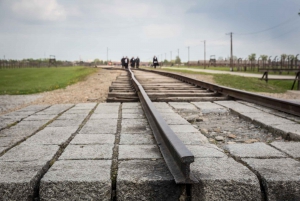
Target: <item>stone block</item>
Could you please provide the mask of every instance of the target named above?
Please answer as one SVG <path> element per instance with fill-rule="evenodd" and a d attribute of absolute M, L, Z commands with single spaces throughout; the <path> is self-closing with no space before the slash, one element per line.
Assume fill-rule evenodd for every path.
<path fill-rule="evenodd" d="M 199 132 L 198 129 L 197 130 L 194 126 L 190 125 L 170 125 L 170 127 L 175 133 L 180 132 Z"/>
<path fill-rule="evenodd" d="M 11 137 L 0 137 L 0 147 L 11 147 L 15 145 L 19 142 L 25 138 Z"/>
<path fill-rule="evenodd" d="M 254 143 L 252 144 L 234 144 L 226 145 L 225 148 L 227 150 L 233 155 L 236 157 L 241 158 L 280 158 L 287 157 L 285 154 L 279 151 L 272 147 L 267 145 L 264 143 Z"/>
<path fill-rule="evenodd" d="M 193 104 L 185 102 L 169 102 L 169 106 L 170 105 L 177 110 L 193 111 L 197 111 L 197 109 Z"/>
<path fill-rule="evenodd" d="M 149 126 L 147 125 L 141 125 L 138 124 L 134 125 L 122 125 L 121 132 L 121 134 L 136 134 L 149 133 L 151 130 Z"/>
<path fill-rule="evenodd" d="M 288 136 L 289 139 L 295 141 L 300 141 L 300 124 L 294 123 L 296 124 L 281 124 L 273 126 L 274 128 L 274 132 L 280 134 L 284 136 Z"/>
<path fill-rule="evenodd" d="M 71 136 L 72 134 L 76 132 L 77 128 L 78 127 L 47 127 L 45 128 L 29 138 L 24 142 L 25 144 L 40 145 L 62 145 L 67 142 L 67 141 Z"/>
<path fill-rule="evenodd" d="M 21 162 L 40 161 L 49 161 L 53 159 L 57 153 L 59 149 L 59 146 L 55 145 L 39 145 L 23 144 L 23 143 L 19 145 L 14 147 L 8 151 L 1 157 L 0 156 L 0 161 L 15 162 Z"/>
<path fill-rule="evenodd" d="M 83 120 L 86 118 L 87 114 L 79 114 L 73 113 L 75 114 L 69 114 L 63 113 L 62 115 L 57 118 L 57 120 L 74 120 L 78 119 Z"/>
<path fill-rule="evenodd" d="M 80 130 L 80 134 L 115 134 L 117 131 L 117 127 L 116 123 L 115 125 L 97 125 L 99 126 L 92 125 L 87 125 L 87 124 Z"/>
<path fill-rule="evenodd" d="M 100 114 L 96 113 L 98 114 L 92 114 L 90 118 L 90 120 L 105 119 L 118 119 L 119 114 L 118 113 L 108 114 Z"/>
<path fill-rule="evenodd" d="M 144 113 L 143 109 L 139 108 L 122 108 L 122 114 L 126 114 L 124 113 L 129 114 L 144 114 Z"/>
<path fill-rule="evenodd" d="M 176 185 L 173 177 L 170 173 L 163 159 L 159 159 L 155 161 L 143 160 L 137 160 L 123 161 L 119 163 L 118 171 L 117 192 L 117 198 L 124 201 L 131 200 L 159 200 L 170 201 L 179 200 L 181 193 L 180 185 Z"/>
<path fill-rule="evenodd" d="M 287 158 L 282 158 L 280 159 L 243 159 L 243 161 L 247 163 L 255 173 L 259 175 L 260 179 L 262 180 L 262 184 L 267 197 L 266 200 L 300 200 L 300 192 L 299 188 L 300 184 L 300 162 Z"/>
<path fill-rule="evenodd" d="M 199 132 L 175 132 L 175 133 L 179 139 L 183 142 L 183 144 L 187 145 L 190 144 L 190 145 L 195 144 L 204 144 L 209 143 L 206 137 L 198 131 Z"/>
<path fill-rule="evenodd" d="M 77 134 L 74 138 L 70 143 L 70 144 L 77 145 L 84 145 L 101 144 L 114 144 L 115 139 L 115 135 L 111 134 Z"/>
<path fill-rule="evenodd" d="M 300 142 L 274 142 L 272 143 L 271 144 L 271 145 L 293 157 L 296 158 L 300 159 Z"/>
<path fill-rule="evenodd" d="M 35 192 L 37 190 L 40 179 L 49 166 L 49 163 L 45 161 L 25 162 L 6 162 L 0 161 L 0 200 L 19 200 L 21 201 L 34 200 Z"/>
<path fill-rule="evenodd" d="M 218 148 L 216 145 L 210 144 L 203 144 L 199 145 L 186 145 L 187 148 L 191 151 L 195 158 L 220 158 L 227 157 L 227 156 L 222 149 Z"/>
<path fill-rule="evenodd" d="M 155 144 L 155 140 L 153 136 L 154 135 L 144 134 L 122 134 L 120 138 L 120 145 L 138 145 L 151 144 Z"/>
<path fill-rule="evenodd" d="M 192 200 L 195 201 L 210 200 L 208 201 L 230 200 L 234 200 L 238 201 L 243 200 L 262 200 L 261 195 L 260 185 L 256 175 L 247 168 L 241 164 L 230 158 L 224 157 L 226 158 L 196 158 L 194 163 L 191 164 L 191 171 L 193 174 L 200 182 L 192 185 Z"/>
<path fill-rule="evenodd" d="M 107 159 L 111 159 L 112 157 L 112 153 L 113 145 L 111 144 L 104 144 L 102 145 L 70 145 L 66 147 L 66 148 L 60 157 L 59 160 L 88 160 Z"/>
<path fill-rule="evenodd" d="M 24 119 L 24 121 L 32 121 L 43 120 L 47 120 L 49 121 L 55 118 L 57 115 L 53 114 L 47 115 L 43 115 L 35 114 L 33 115 L 32 115 Z"/>
<path fill-rule="evenodd" d="M 128 109 L 141 108 L 141 104 L 137 102 L 138 103 L 123 103 L 122 105 L 122 109 Z"/>
<path fill-rule="evenodd" d="M 145 118 L 147 117 L 143 114 L 127 114 L 123 113 L 122 115 L 122 119 L 136 119 Z"/>
<path fill-rule="evenodd" d="M 59 120 L 56 120 L 52 122 L 52 123 L 47 126 L 51 127 L 64 127 L 75 126 L 79 127 L 81 123 L 82 123 L 84 119 L 63 119 Z"/>
<path fill-rule="evenodd" d="M 155 159 L 162 158 L 162 157 L 158 148 L 156 145 L 119 145 L 119 158 L 120 160 L 139 159 Z"/>
<path fill-rule="evenodd" d="M 225 108 L 221 106 L 214 103 L 208 102 L 192 102 L 196 107 L 200 109 L 202 114 L 206 114 L 213 113 L 222 114 L 228 112 L 228 109 Z"/>
<path fill-rule="evenodd" d="M 76 160 L 74 161 L 58 161 L 54 163 L 54 164 L 41 180 L 40 189 L 40 200 L 106 200 L 110 200 L 111 196 L 111 181 L 110 176 L 111 160 Z"/>

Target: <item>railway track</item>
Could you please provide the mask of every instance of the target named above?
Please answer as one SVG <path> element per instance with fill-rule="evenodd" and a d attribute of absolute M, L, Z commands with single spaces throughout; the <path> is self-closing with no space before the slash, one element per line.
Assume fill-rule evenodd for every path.
<path fill-rule="evenodd" d="M 205 101 L 209 102 L 218 101 L 225 101 L 231 99 L 246 101 L 264 106 L 290 114 L 300 116 L 300 105 L 296 103 L 268 97 L 242 91 L 207 83 L 177 74 L 158 71 L 140 70 L 133 70 L 129 69 L 128 74 L 131 78 L 131 89 L 134 89 L 138 96 L 147 117 L 163 156 L 168 166 L 170 171 L 173 175 L 176 183 L 181 184 L 189 184 L 198 182 L 190 172 L 190 165 L 194 160 L 194 156 L 177 137 L 164 120 L 156 109 L 152 102 L 188 102 Z M 118 101 L 118 95 L 114 94 L 116 98 L 115 100 Z M 127 95 L 131 96 L 132 91 Z"/>

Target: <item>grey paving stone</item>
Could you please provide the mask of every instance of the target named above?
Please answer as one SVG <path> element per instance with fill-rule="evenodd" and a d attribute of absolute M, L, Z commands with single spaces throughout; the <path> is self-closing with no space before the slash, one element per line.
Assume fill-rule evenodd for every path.
<path fill-rule="evenodd" d="M 51 106 L 52 105 L 32 105 L 28 106 L 17 111 L 35 111 L 36 112 L 47 108 Z"/>
<path fill-rule="evenodd" d="M 290 120 L 279 117 L 277 117 L 273 115 L 267 115 L 269 116 L 264 115 L 266 116 L 258 117 L 254 118 L 254 122 L 256 122 L 267 126 L 274 125 L 283 125 L 290 124 L 294 124 L 296 123 Z M 300 126 L 298 123 L 299 127 L 300 129 Z"/>
<path fill-rule="evenodd" d="M 190 125 L 170 125 L 170 127 L 175 133 L 178 132 L 199 132 L 194 126 Z"/>
<path fill-rule="evenodd" d="M 23 127 L 18 126 L 14 126 L 8 129 L 5 129 L 0 131 L 0 137 L 14 137 L 12 138 L 18 137 L 25 138 L 33 134 L 37 129 L 38 128 L 27 127 L 21 126 Z"/>
<path fill-rule="evenodd" d="M 170 201 L 179 200 L 179 198 L 181 193 L 180 186 L 175 184 L 173 177 L 170 173 L 163 160 L 159 159 L 155 161 L 143 160 L 136 160 L 124 161 L 120 162 L 118 169 L 117 196 L 118 200 L 159 200 Z"/>
<path fill-rule="evenodd" d="M 169 104 L 165 102 L 153 102 L 154 106 L 157 108 L 171 108 Z"/>
<path fill-rule="evenodd" d="M 1 200 L 33 200 L 36 189 L 40 179 L 48 167 L 49 163 L 45 161 L 25 162 L 19 163 L 21 162 L 6 162 L 0 161 L 0 196 Z"/>
<path fill-rule="evenodd" d="M 125 114 L 123 113 L 122 115 L 122 119 L 136 119 L 145 118 L 147 117 L 143 114 Z"/>
<path fill-rule="evenodd" d="M 287 157 L 286 154 L 283 153 L 270 146 L 269 146 L 264 143 L 254 143 L 252 144 L 234 144 L 226 145 L 225 148 L 227 150 L 233 155 L 237 157 L 244 158 L 280 158 Z"/>
<path fill-rule="evenodd" d="M 118 114 L 119 112 L 119 106 L 117 107 L 113 107 L 101 108 L 97 108 L 94 112 L 94 114 Z"/>
<path fill-rule="evenodd" d="M 172 113 L 160 113 L 163 118 L 166 119 L 179 119 L 179 118 L 183 119 L 181 116 L 173 111 Z"/>
<path fill-rule="evenodd" d="M 185 102 L 169 102 L 169 106 L 170 105 L 177 110 L 184 110 L 197 111 L 197 109 L 193 104 Z"/>
<path fill-rule="evenodd" d="M 235 101 L 214 101 L 214 103 L 218 104 L 225 107 L 229 108 L 234 111 L 236 112 L 253 113 L 257 113 L 261 112 L 261 111 L 255 108 L 244 105 Z"/>
<path fill-rule="evenodd" d="M 152 130 L 150 128 L 149 125 L 141 125 L 137 124 L 133 124 L 131 125 L 122 125 L 121 132 L 121 134 L 135 134 L 150 133 L 148 132 Z"/>
<path fill-rule="evenodd" d="M 154 135 L 144 134 L 139 135 L 137 134 L 122 134 L 120 138 L 120 144 L 125 145 L 140 145 L 151 144 L 155 144 L 155 140 L 153 136 Z"/>
<path fill-rule="evenodd" d="M 8 151 L 1 157 L 0 156 L 0 161 L 15 162 L 21 162 L 40 161 L 49 161 L 53 159 L 57 153 L 59 149 L 59 146 L 55 145 L 39 145 L 23 144 L 23 143 L 19 145 L 14 147 Z"/>
<path fill-rule="evenodd" d="M 105 159 L 111 159 L 112 157 L 112 153 L 113 145 L 111 144 L 104 144 L 102 145 L 70 145 L 66 147 L 66 148 L 60 157 L 59 160 L 86 160 Z"/>
<path fill-rule="evenodd" d="M 21 141 L 23 138 L 7 137 L 0 137 L 0 147 L 11 147 Z"/>
<path fill-rule="evenodd" d="M 36 115 L 32 115 L 24 119 L 24 121 L 29 121 L 44 120 L 48 120 L 48 121 L 53 119 L 58 115 L 52 115 L 54 114 L 48 115 L 42 115 L 34 114 Z"/>
<path fill-rule="evenodd" d="M 130 108 L 141 108 L 141 104 L 139 103 L 123 103 L 122 105 L 122 109 L 128 108 L 132 109 Z"/>
<path fill-rule="evenodd" d="M 10 148 L 11 147 L 0 147 L 0 155 L 4 153 L 4 152 Z"/>
<path fill-rule="evenodd" d="M 174 113 L 173 109 L 169 108 L 157 108 L 157 111 L 160 113 Z"/>
<path fill-rule="evenodd" d="M 46 109 L 42 111 L 37 113 L 38 114 L 57 114 L 61 113 L 70 108 L 74 105 L 70 104 L 67 104 L 63 105 L 59 104 L 58 104 L 51 106 L 52 107 Z"/>
<path fill-rule="evenodd" d="M 75 133 L 78 127 L 47 127 L 45 128 L 29 138 L 24 142 L 23 141 L 24 144 L 41 145 L 62 145 L 67 142 L 67 141 L 71 136 L 74 132 Z"/>
<path fill-rule="evenodd" d="M 71 120 L 82 119 L 82 120 L 86 118 L 87 114 L 79 114 L 73 113 L 75 114 L 69 114 L 63 113 L 62 115 L 57 118 L 57 120 Z"/>
<path fill-rule="evenodd" d="M 125 125 L 125 126 L 132 125 L 137 125 L 135 124 L 144 125 L 148 125 L 148 122 L 146 118 L 143 118 L 139 119 L 133 119 L 135 120 L 131 119 L 123 119 L 121 122 L 122 126 Z"/>
<path fill-rule="evenodd" d="M 122 108 L 122 114 L 126 114 L 124 113 L 129 114 L 144 114 L 144 113 L 143 109 L 139 108 Z"/>
<path fill-rule="evenodd" d="M 98 104 L 96 103 L 80 103 L 78 104 L 77 104 L 72 108 L 77 109 L 92 109 Z"/>
<path fill-rule="evenodd" d="M 59 120 L 55 120 L 50 124 L 47 126 L 52 127 L 67 127 L 72 126 L 70 127 L 76 126 L 78 127 L 82 123 L 84 119 L 61 119 Z"/>
<path fill-rule="evenodd" d="M 218 148 L 216 145 L 210 144 L 204 144 L 200 145 L 186 145 L 186 146 L 193 154 L 195 158 L 218 158 L 227 157 L 227 156 L 222 149 Z"/>
<path fill-rule="evenodd" d="M 272 143 L 271 144 L 271 145 L 282 151 L 295 158 L 300 158 L 300 142 L 274 142 Z"/>
<path fill-rule="evenodd" d="M 111 134 L 77 134 L 74 138 L 70 143 L 71 144 L 83 145 L 94 144 L 114 144 L 115 139 L 115 135 Z"/>
<path fill-rule="evenodd" d="M 191 164 L 191 171 L 194 175 L 200 182 L 196 184 L 192 185 L 192 200 L 198 201 L 207 200 L 211 201 L 228 200 L 234 200 L 238 201 L 243 200 L 261 200 L 261 194 L 260 185 L 258 180 L 254 173 L 244 166 L 231 158 L 196 158 L 194 163 Z"/>
<path fill-rule="evenodd" d="M 114 113 L 112 114 L 95 114 L 91 115 L 90 120 L 105 119 L 118 119 L 118 115 L 119 117 L 118 113 Z"/>
<path fill-rule="evenodd" d="M 296 141 L 300 141 L 300 124 L 296 124 L 297 123 L 293 124 L 282 124 L 273 126 L 274 128 L 274 132 L 280 134 L 284 136 L 289 136 L 288 138 L 291 140 Z"/>
<path fill-rule="evenodd" d="M 17 124 L 17 126 L 36 127 L 40 127 L 44 125 L 50 121 L 48 120 L 39 120 L 35 121 L 21 121 L 21 122 Z"/>
<path fill-rule="evenodd" d="M 119 145 L 119 158 L 120 160 L 137 159 L 153 159 L 162 158 L 162 157 L 158 148 L 156 145 Z"/>
<path fill-rule="evenodd" d="M 82 134 L 115 134 L 117 131 L 117 125 L 115 124 L 111 124 L 113 125 L 106 125 L 108 126 L 102 125 L 95 126 L 93 125 L 86 125 L 81 129 L 79 133 Z"/>
<path fill-rule="evenodd" d="M 173 118 L 167 119 L 169 118 L 164 118 L 164 119 L 168 125 L 190 125 L 190 123 L 184 119 L 182 118 Z"/>
<path fill-rule="evenodd" d="M 76 160 L 74 161 L 58 161 L 54 163 L 54 164 L 41 180 L 40 189 L 40 200 L 106 200 L 110 200 L 111 194 L 111 181 L 110 176 L 111 160 Z"/>
<path fill-rule="evenodd" d="M 260 177 L 262 180 L 262 184 L 267 196 L 267 200 L 300 200 L 300 192 L 299 188 L 300 184 L 300 162 L 287 158 L 281 159 L 243 159 L 243 161 L 247 163 Z"/>
<path fill-rule="evenodd" d="M 191 145 L 194 144 L 204 144 L 209 143 L 206 137 L 198 131 L 199 132 L 174 132 L 177 136 L 183 143 L 184 144 L 186 145 L 191 144 Z"/>
<path fill-rule="evenodd" d="M 117 125 L 118 119 L 89 119 L 85 125 L 88 126 L 96 126 L 96 127 L 100 125 L 103 126 L 113 126 Z"/>
<path fill-rule="evenodd" d="M 220 114 L 228 112 L 228 109 L 225 108 L 221 106 L 214 103 L 208 102 L 192 102 L 196 107 L 200 109 L 202 114 L 214 113 L 218 113 Z"/>
<path fill-rule="evenodd" d="M 79 110 L 71 109 L 63 113 L 64 115 L 71 114 L 79 114 L 86 115 L 87 116 L 90 112 L 90 110 Z"/>

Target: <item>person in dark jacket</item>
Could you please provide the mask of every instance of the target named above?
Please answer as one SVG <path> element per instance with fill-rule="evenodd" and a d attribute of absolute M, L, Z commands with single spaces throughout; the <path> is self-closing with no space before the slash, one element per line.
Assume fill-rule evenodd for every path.
<path fill-rule="evenodd" d="M 135 61 L 136 63 L 136 68 L 140 68 L 139 67 L 140 60 L 138 56 Z"/>
<path fill-rule="evenodd" d="M 158 60 L 156 56 L 154 56 L 153 59 L 153 65 L 155 69 L 157 65 L 158 67 L 159 65 Z"/>
<path fill-rule="evenodd" d="M 129 61 L 128 57 L 126 56 L 124 60 L 124 63 L 125 69 L 128 69 L 128 65 Z"/>
<path fill-rule="evenodd" d="M 125 61 L 124 63 L 125 60 L 124 55 L 121 60 L 121 64 L 122 68 L 125 67 Z"/>
<path fill-rule="evenodd" d="M 130 64 L 133 69 L 135 66 L 135 60 L 133 56 L 130 61 Z"/>

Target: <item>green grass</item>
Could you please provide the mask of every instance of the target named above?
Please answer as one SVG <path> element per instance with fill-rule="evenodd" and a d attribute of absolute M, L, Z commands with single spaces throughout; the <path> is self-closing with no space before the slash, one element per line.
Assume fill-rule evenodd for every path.
<path fill-rule="evenodd" d="M 8 69 L 0 69 L 0 95 L 7 94 L 11 95 L 26 94 L 31 94 L 63 88 L 67 86 L 75 83 L 84 79 L 88 75 L 97 71 L 98 70 L 94 68 L 78 67 L 59 67 L 55 68 L 54 67 L 50 68 L 30 68 Z"/>
<path fill-rule="evenodd" d="M 283 93 L 287 91 L 288 90 L 290 90 L 293 83 L 293 81 L 279 80 L 269 80 L 267 84 L 265 81 L 255 78 L 245 77 L 227 74 L 216 74 L 200 72 L 193 72 L 188 70 L 184 70 L 179 68 L 180 69 L 156 69 L 159 70 L 171 72 L 179 72 L 189 74 L 200 74 L 204 76 L 208 75 L 213 76 L 213 78 L 218 85 L 226 86 L 232 88 L 243 90 L 251 92 L 257 92 L 278 93 Z M 148 68 L 148 69 L 152 70 L 152 68 Z M 293 89 L 296 89 L 296 85 L 295 88 Z"/>

